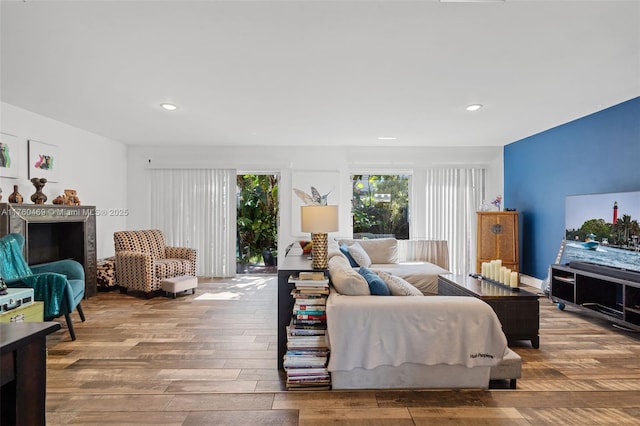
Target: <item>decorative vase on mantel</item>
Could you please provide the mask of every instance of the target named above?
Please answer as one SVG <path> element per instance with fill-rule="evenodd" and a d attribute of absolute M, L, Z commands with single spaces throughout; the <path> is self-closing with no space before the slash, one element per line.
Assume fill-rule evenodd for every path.
<path fill-rule="evenodd" d="M 14 189 L 13 193 L 9 195 L 8 200 L 9 203 L 20 204 L 24 203 L 23 202 L 23 197 L 18 191 L 18 185 L 14 185 L 13 187 Z"/>
<path fill-rule="evenodd" d="M 44 187 L 48 180 L 44 178 L 32 178 L 31 181 L 36 189 L 35 193 L 31 195 L 30 199 L 36 204 L 43 204 L 47 201 L 47 196 L 42 192 L 42 188 Z"/>

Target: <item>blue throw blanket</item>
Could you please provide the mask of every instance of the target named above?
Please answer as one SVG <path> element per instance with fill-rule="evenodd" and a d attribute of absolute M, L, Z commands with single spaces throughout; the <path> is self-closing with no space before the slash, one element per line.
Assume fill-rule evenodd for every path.
<path fill-rule="evenodd" d="M 33 274 L 22 254 L 22 250 L 15 237 L 10 234 L 0 238 L 0 275 L 6 280 L 8 287 L 29 287 L 34 289 L 34 300 L 45 302 L 44 311 L 44 315 L 45 319 L 50 319 L 61 315 L 61 308 L 64 302 L 65 290 L 67 283 L 67 278 L 65 275 L 54 273 Z"/>

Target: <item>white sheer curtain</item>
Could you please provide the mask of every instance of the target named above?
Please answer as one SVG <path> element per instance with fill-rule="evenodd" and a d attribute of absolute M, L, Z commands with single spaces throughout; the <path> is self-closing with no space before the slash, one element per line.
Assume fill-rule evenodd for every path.
<path fill-rule="evenodd" d="M 189 247 L 197 249 L 198 267 L 197 275 L 201 276 L 222 277 L 233 277 L 236 273 L 236 169 L 156 169 L 151 171 L 150 206 L 150 222 L 153 228 L 164 232 L 168 245 Z"/>
<path fill-rule="evenodd" d="M 450 272 L 464 274 L 471 272 L 475 269 L 476 245 L 476 213 L 482 201 L 484 190 L 484 169 L 474 168 L 439 168 L 426 170 L 425 175 L 425 235 L 431 239 L 442 239 L 448 241 L 450 256 Z"/>

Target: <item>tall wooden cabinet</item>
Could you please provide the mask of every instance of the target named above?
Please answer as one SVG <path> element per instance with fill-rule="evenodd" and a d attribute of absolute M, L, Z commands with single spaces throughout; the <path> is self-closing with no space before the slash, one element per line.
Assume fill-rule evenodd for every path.
<path fill-rule="evenodd" d="M 518 212 L 477 212 L 477 253 L 476 272 L 480 272 L 482 263 L 497 259 L 502 259 L 502 265 L 514 271 L 519 271 L 519 216 Z"/>

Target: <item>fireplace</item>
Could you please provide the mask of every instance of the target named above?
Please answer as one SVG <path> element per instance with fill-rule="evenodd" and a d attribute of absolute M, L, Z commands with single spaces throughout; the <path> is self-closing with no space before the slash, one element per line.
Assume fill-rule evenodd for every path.
<path fill-rule="evenodd" d="M 97 293 L 96 272 L 97 260 L 96 256 L 95 217 L 95 207 L 91 206 L 28 205 L 0 203 L 0 236 L 10 233 L 19 233 L 25 237 L 24 257 L 30 265 L 65 259 L 73 259 L 82 264 L 85 272 L 85 297 L 91 297 Z"/>

